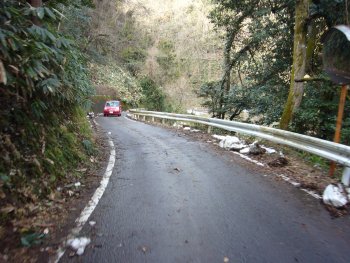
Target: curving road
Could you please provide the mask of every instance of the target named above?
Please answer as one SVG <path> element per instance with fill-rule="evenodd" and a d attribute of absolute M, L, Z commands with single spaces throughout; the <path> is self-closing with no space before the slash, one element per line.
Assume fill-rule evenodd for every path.
<path fill-rule="evenodd" d="M 111 132 L 111 136 L 116 146 L 117 156 L 116 165 L 105 193 L 90 219 L 97 222 L 95 226 L 86 225 L 80 235 L 92 237 L 92 243 L 87 248 L 83 256 L 70 258 L 66 253 L 61 262 L 226 262 L 318 262 L 350 262 L 350 224 L 349 217 L 332 220 L 329 215 L 316 199 L 285 183 L 263 176 L 263 172 L 254 172 L 232 162 L 226 155 L 217 153 L 209 144 L 191 141 L 188 137 L 179 136 L 176 132 L 123 118 L 101 118 L 97 120 L 106 132 Z"/>

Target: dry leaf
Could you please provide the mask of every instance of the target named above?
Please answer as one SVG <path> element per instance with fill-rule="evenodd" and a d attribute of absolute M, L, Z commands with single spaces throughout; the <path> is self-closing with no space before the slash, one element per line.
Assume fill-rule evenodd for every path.
<path fill-rule="evenodd" d="M 6 196 L 4 192 L 0 189 L 0 199 L 2 199 L 6 198 Z"/>
<path fill-rule="evenodd" d="M 1 60 L 0 61 L 0 83 L 4 83 L 6 86 L 7 80 L 5 69 Z"/>
<path fill-rule="evenodd" d="M 8 205 L 2 208 L 1 209 L 0 211 L 3 213 L 8 214 L 15 210 L 15 207 L 11 205 Z"/>

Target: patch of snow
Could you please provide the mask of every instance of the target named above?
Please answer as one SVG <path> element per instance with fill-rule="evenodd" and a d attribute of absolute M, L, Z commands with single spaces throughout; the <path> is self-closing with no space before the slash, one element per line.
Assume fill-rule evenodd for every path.
<path fill-rule="evenodd" d="M 89 221 L 89 225 L 92 226 L 94 226 L 96 223 L 96 221 Z"/>
<path fill-rule="evenodd" d="M 180 124 L 176 122 L 173 124 L 173 127 L 180 128 L 184 127 L 181 125 L 183 124 Z"/>
<path fill-rule="evenodd" d="M 196 129 L 192 129 L 191 132 L 200 132 L 200 130 Z"/>
<path fill-rule="evenodd" d="M 79 182 L 77 182 L 73 185 L 76 187 L 82 186 L 81 185 L 81 183 Z"/>
<path fill-rule="evenodd" d="M 239 151 L 243 149 L 244 148 L 246 148 L 246 145 L 242 143 L 238 143 L 240 144 L 232 144 L 230 148 L 230 150 L 237 151 Z"/>
<path fill-rule="evenodd" d="M 266 147 L 262 145 L 261 144 L 261 148 L 265 149 L 266 151 L 266 153 L 271 154 L 276 153 L 276 150 L 272 148 Z"/>
<path fill-rule="evenodd" d="M 189 127 L 185 127 L 182 129 L 187 131 L 192 129 Z"/>
<path fill-rule="evenodd" d="M 108 132 L 108 135 L 111 135 L 111 132 Z"/>
<path fill-rule="evenodd" d="M 211 136 L 218 140 L 220 140 L 220 141 L 225 139 L 226 137 L 227 136 L 217 135 L 216 136 L 215 134 Z"/>
<path fill-rule="evenodd" d="M 331 184 L 329 185 L 328 185 L 324 191 L 323 196 L 323 202 L 326 204 L 331 205 L 335 207 L 341 207 L 346 205 L 347 203 L 347 199 L 340 187 Z"/>
<path fill-rule="evenodd" d="M 251 148 L 247 147 L 239 151 L 241 154 L 248 154 L 250 149 Z"/>
<path fill-rule="evenodd" d="M 241 144 L 240 143 L 240 139 L 238 137 L 234 136 L 225 136 L 225 138 L 224 139 L 220 141 L 219 146 L 226 149 L 231 149 L 231 145 Z"/>
<path fill-rule="evenodd" d="M 67 241 L 67 245 L 71 247 L 72 249 L 76 250 L 76 254 L 78 255 L 82 255 L 83 254 L 86 247 L 91 242 L 90 238 L 85 237 L 81 237 L 79 238 L 70 239 Z"/>

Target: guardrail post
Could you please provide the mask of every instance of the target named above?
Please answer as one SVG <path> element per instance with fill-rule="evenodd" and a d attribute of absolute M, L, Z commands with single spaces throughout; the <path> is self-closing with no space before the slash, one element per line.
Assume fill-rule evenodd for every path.
<path fill-rule="evenodd" d="M 342 178 L 342 182 L 345 186 L 349 187 L 350 185 L 350 167 L 345 167 L 343 173 Z"/>
<path fill-rule="evenodd" d="M 155 122 L 155 119 L 152 115 L 152 122 Z"/>
<path fill-rule="evenodd" d="M 165 125 L 165 119 L 163 117 L 162 122 L 162 124 Z"/>
<path fill-rule="evenodd" d="M 143 115 L 143 121 L 146 121 L 146 117 L 147 116 Z"/>
<path fill-rule="evenodd" d="M 207 133 L 210 134 L 212 133 L 212 126 L 208 126 Z"/>

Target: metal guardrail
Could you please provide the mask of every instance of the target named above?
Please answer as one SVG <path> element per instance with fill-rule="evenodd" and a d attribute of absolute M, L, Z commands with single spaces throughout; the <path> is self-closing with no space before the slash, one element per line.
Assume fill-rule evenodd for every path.
<path fill-rule="evenodd" d="M 350 146 L 348 146 L 308 136 L 274 128 L 252 124 L 233 121 L 211 118 L 207 118 L 191 115 L 168 113 L 133 109 L 128 111 L 138 119 L 138 116 L 150 117 L 164 119 L 196 123 L 207 125 L 210 127 L 215 127 L 227 130 L 258 137 L 277 143 L 287 145 L 325 158 L 346 166 L 350 167 Z"/>

